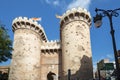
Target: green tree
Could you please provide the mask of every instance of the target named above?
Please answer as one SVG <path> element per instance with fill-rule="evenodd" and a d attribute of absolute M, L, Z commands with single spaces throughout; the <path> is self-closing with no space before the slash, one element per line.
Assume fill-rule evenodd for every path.
<path fill-rule="evenodd" d="M 12 56 L 11 51 L 12 53 L 12 41 L 10 40 L 10 36 L 9 36 L 7 31 L 9 31 L 5 28 L 4 27 L 3 25 L 0 25 L 0 64 L 2 62 L 6 62 L 9 58 L 10 60 Z"/>

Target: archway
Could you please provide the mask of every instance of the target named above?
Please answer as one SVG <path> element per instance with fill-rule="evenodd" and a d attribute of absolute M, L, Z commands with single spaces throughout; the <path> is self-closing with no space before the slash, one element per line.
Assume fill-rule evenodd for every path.
<path fill-rule="evenodd" d="M 55 78 L 56 74 L 50 71 L 47 75 L 47 80 L 55 80 Z"/>

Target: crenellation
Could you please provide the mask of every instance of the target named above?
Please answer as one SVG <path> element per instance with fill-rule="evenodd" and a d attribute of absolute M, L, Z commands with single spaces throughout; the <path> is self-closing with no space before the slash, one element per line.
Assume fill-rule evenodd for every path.
<path fill-rule="evenodd" d="M 59 80 L 67 80 L 68 76 L 68 70 L 71 70 L 71 80 L 77 80 L 75 79 L 84 80 L 92 79 L 92 59 L 90 39 L 90 34 L 91 18 L 90 14 L 86 9 L 82 8 L 78 7 L 80 8 L 74 8 L 70 10 L 68 10 L 61 16 L 57 16 L 57 18 L 60 18 L 60 40 L 48 40 L 44 30 L 42 26 L 36 21 L 31 18 L 23 17 L 19 17 L 14 19 L 12 23 L 12 29 L 14 33 L 14 44 L 13 48 L 14 48 L 10 70 L 9 80 L 48 80 L 47 77 L 47 73 L 52 72 L 56 75 L 56 79 Z"/>
<path fill-rule="evenodd" d="M 14 31 L 18 29 L 30 29 L 38 33 L 39 35 L 40 33 L 40 35 L 43 41 L 44 40 L 46 42 L 47 42 L 47 38 L 45 33 L 41 25 L 39 24 L 38 23 L 38 22 L 31 20 L 33 19 L 29 19 L 26 17 L 22 17 L 24 18 L 20 17 L 14 19 L 12 24 L 14 25 L 12 26 L 13 28 L 12 27 L 13 31 Z"/>
<path fill-rule="evenodd" d="M 74 8 L 70 10 L 65 11 L 67 12 L 63 14 L 60 22 L 61 26 L 62 27 L 65 23 L 65 25 L 71 22 L 72 21 L 76 21 L 80 20 L 83 21 L 90 26 L 91 24 L 91 18 L 90 13 L 85 9 L 79 8 L 75 9 L 77 8 Z"/>
<path fill-rule="evenodd" d="M 43 42 L 43 46 L 42 44 L 41 49 L 60 49 L 61 45 L 60 47 L 60 42 L 56 40 L 53 41 L 52 39 L 51 41 L 45 42 Z"/>

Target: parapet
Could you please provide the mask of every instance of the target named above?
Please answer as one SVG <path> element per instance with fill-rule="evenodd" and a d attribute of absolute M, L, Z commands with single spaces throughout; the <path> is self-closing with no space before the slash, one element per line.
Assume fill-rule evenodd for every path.
<path fill-rule="evenodd" d="M 86 22 L 86 25 L 87 23 L 90 27 L 91 23 L 91 18 L 90 14 L 86 9 L 78 7 L 79 8 L 72 8 L 71 10 L 67 10 L 61 17 L 60 20 L 61 18 L 60 25 L 61 29 L 63 25 L 73 21 L 77 21 L 80 20 Z"/>
<path fill-rule="evenodd" d="M 0 66 L 0 72 L 3 73 L 8 73 L 9 71 L 10 66 Z"/>
<path fill-rule="evenodd" d="M 24 28 L 25 29 L 30 29 L 36 32 L 40 35 L 42 40 L 46 42 L 48 41 L 45 33 L 44 30 L 40 24 L 39 25 L 37 21 L 33 21 L 32 19 L 29 19 L 26 17 L 21 18 L 23 17 L 17 17 L 19 18 L 15 18 L 12 23 L 12 28 L 13 32 L 18 29 Z"/>
<path fill-rule="evenodd" d="M 45 43 L 44 41 L 41 47 L 42 52 L 49 52 L 47 53 L 52 52 L 56 52 L 60 50 L 61 48 L 60 41 L 56 40 L 53 41 L 53 40 L 46 42 Z"/>

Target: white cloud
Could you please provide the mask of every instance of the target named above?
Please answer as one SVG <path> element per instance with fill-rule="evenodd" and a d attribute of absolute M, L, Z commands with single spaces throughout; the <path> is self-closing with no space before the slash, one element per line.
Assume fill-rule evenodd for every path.
<path fill-rule="evenodd" d="M 113 55 L 111 54 L 107 54 L 106 57 L 110 59 L 113 59 Z"/>
<path fill-rule="evenodd" d="M 56 6 L 59 5 L 59 1 L 57 0 L 52 3 Z"/>
<path fill-rule="evenodd" d="M 97 69 L 97 62 L 95 60 L 93 63 L 93 71 L 95 72 Z"/>
<path fill-rule="evenodd" d="M 48 0 L 46 0 L 44 1 L 48 4 L 52 3 Z"/>
<path fill-rule="evenodd" d="M 68 4 L 66 0 L 40 0 L 41 2 L 47 4 L 47 5 L 59 8 L 62 12 L 64 12 L 69 9 L 78 7 L 85 8 L 88 10 L 91 2 L 91 0 L 71 0 L 70 4 L 69 2 Z"/>
<path fill-rule="evenodd" d="M 74 0 L 67 6 L 67 10 L 68 9 L 79 7 L 89 9 L 89 6 L 91 2 L 91 0 Z"/>
<path fill-rule="evenodd" d="M 53 6 L 59 6 L 60 3 L 59 0 L 45 0 L 45 3 Z"/>

